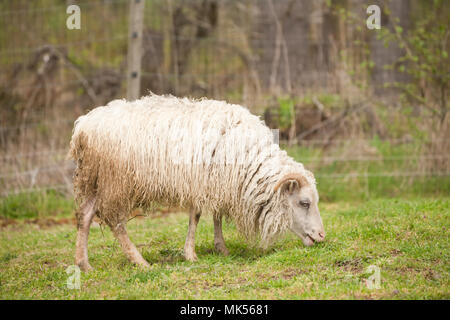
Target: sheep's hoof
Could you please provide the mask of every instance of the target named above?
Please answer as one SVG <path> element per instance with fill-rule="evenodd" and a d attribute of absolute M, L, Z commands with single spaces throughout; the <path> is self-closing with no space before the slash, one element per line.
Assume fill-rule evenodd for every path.
<path fill-rule="evenodd" d="M 216 243 L 215 246 L 216 251 L 217 251 L 225 256 L 228 256 L 229 254 L 229 252 L 227 248 L 221 243 Z"/>
<path fill-rule="evenodd" d="M 129 261 L 136 266 L 141 268 L 144 269 L 150 268 L 150 264 L 139 254 L 138 254 L 135 256 L 128 257 Z"/>
<path fill-rule="evenodd" d="M 185 259 L 188 261 L 194 262 L 198 260 L 198 258 L 195 252 L 191 252 L 193 253 L 185 253 Z"/>
<path fill-rule="evenodd" d="M 150 268 L 150 264 L 147 261 L 143 262 L 135 263 L 135 265 L 136 265 L 140 268 L 146 270 L 144 269 L 148 269 Z"/>
<path fill-rule="evenodd" d="M 84 263 L 79 263 L 78 265 L 80 269 L 84 272 L 88 272 L 93 270 L 93 267 L 87 262 L 82 262 Z"/>

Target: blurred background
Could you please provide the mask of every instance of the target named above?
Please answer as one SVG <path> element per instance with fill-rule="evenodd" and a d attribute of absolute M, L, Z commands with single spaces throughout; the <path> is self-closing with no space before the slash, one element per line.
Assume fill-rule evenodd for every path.
<path fill-rule="evenodd" d="M 450 76 L 449 51 L 450 44 L 449 29 L 450 3 L 446 1 L 414 0 L 371 1 L 353 0 L 144 0 L 32 0 L 0 0 L 0 191 L 1 215 L 9 217 L 71 212 L 73 208 L 71 180 L 75 164 L 66 158 L 74 120 L 91 109 L 117 98 L 130 98 L 130 84 L 140 84 L 138 96 L 150 93 L 219 99 L 244 105 L 263 118 L 269 127 L 280 130 L 280 143 L 293 157 L 315 173 L 322 201 L 357 200 L 385 197 L 448 196 L 450 191 L 450 138 L 448 97 Z M 65 26 L 69 15 L 66 10 L 73 3 L 81 8 L 81 29 L 70 30 Z M 381 29 L 367 29 L 368 6 L 373 4 L 381 7 Z"/>

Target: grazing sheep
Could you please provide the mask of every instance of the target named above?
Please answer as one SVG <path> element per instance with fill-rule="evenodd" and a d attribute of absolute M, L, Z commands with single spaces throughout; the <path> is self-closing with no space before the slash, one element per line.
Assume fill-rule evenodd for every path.
<path fill-rule="evenodd" d="M 194 248 L 195 230 L 202 212 L 212 212 L 214 223 L 214 242 L 216 250 L 228 255 L 222 233 L 222 216 L 226 217 L 233 221 L 238 229 L 247 239 L 257 241 L 265 248 L 280 234 L 289 229 L 301 238 L 304 244 L 308 246 L 323 240 L 325 235 L 318 207 L 318 195 L 313 174 L 291 158 L 274 143 L 272 131 L 257 117 L 241 106 L 229 104 L 222 101 L 181 99 L 171 96 L 150 95 L 135 101 L 115 100 L 104 106 L 96 108 L 76 120 L 70 147 L 70 155 L 77 163 L 74 179 L 75 196 L 79 207 L 77 213 L 78 229 L 76 249 L 76 263 L 84 270 L 89 269 L 87 250 L 88 232 L 94 214 L 110 227 L 129 260 L 139 265 L 149 266 L 128 237 L 126 229 L 127 218 L 132 209 L 147 206 L 153 201 L 190 208 L 190 218 L 187 238 L 184 250 L 186 259 L 193 261 L 197 259 Z"/>

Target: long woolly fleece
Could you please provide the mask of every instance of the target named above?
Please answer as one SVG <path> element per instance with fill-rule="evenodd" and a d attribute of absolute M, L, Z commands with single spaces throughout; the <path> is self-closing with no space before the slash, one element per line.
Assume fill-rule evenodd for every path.
<path fill-rule="evenodd" d="M 274 186 L 287 173 L 301 173 L 311 185 L 315 185 L 314 176 L 290 157 L 275 143 L 270 129 L 256 116 L 251 114 L 246 108 L 221 101 L 181 99 L 171 96 L 150 95 L 135 101 L 114 100 L 106 106 L 98 107 L 76 120 L 70 147 L 70 155 L 78 163 L 74 178 L 76 199 L 79 203 L 96 196 L 97 215 L 113 228 L 125 222 L 132 208 L 147 206 L 154 201 L 193 208 L 218 215 L 224 215 L 234 221 L 239 231 L 250 240 L 259 240 L 261 245 L 265 247 L 279 234 L 289 228 L 292 222 L 292 215 L 285 196 L 279 191 L 274 192 Z"/>

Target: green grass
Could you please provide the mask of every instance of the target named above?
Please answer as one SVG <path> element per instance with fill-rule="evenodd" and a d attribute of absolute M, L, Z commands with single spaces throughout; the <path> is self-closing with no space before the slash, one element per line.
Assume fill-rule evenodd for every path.
<path fill-rule="evenodd" d="M 0 218 L 35 218 L 55 216 L 68 216 L 72 214 L 75 208 L 73 200 L 63 196 L 57 190 L 49 190 L 45 192 L 39 192 L 21 193 L 3 198 L 0 198 Z"/>
<path fill-rule="evenodd" d="M 328 239 L 323 243 L 306 249 L 293 235 L 287 235 L 265 252 L 246 244 L 229 222 L 224 224 L 224 235 L 231 254 L 225 257 L 214 252 L 212 219 L 207 216 L 201 218 L 197 234 L 196 249 L 200 261 L 193 263 L 184 261 L 182 251 L 187 228 L 188 218 L 186 214 L 177 213 L 131 220 L 128 225 L 131 238 L 152 266 L 146 271 L 130 265 L 108 229 L 91 228 L 89 254 L 93 272 L 81 274 L 81 286 L 79 290 L 66 288 L 67 268 L 72 265 L 75 245 L 75 225 L 66 224 L 40 228 L 35 224 L 27 223 L 29 219 L 17 219 L 17 223 L 3 228 L 0 232 L 0 299 L 7 299 L 249 299 L 432 299 L 449 299 L 450 246 L 449 242 L 450 200 L 446 198 L 406 200 L 382 199 L 360 202 L 321 203 L 320 207 Z M 365 283 L 372 273 L 366 271 L 371 264 L 380 268 L 381 281 L 379 289 L 369 289 Z"/>
<path fill-rule="evenodd" d="M 339 144 L 326 148 L 321 148 L 317 146 L 282 146 L 295 160 L 304 164 L 306 168 L 312 171 L 316 178 L 321 199 L 327 201 L 357 201 L 381 198 L 401 198 L 430 197 L 444 197 L 450 194 L 450 180 L 448 174 L 448 164 L 433 165 L 432 159 L 422 160 L 427 156 L 437 156 L 428 154 L 424 150 L 426 141 L 419 140 L 409 143 L 393 145 L 388 141 L 374 139 L 359 146 L 350 140 L 346 143 Z M 367 154 L 358 154 L 358 148 L 365 148 Z"/>

